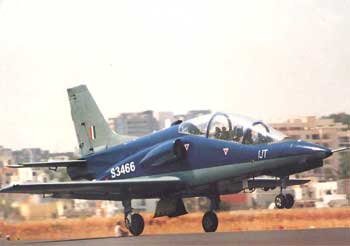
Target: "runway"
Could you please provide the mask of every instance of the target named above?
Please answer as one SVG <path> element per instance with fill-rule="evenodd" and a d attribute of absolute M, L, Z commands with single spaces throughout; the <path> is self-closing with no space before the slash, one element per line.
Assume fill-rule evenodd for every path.
<path fill-rule="evenodd" d="M 161 245 L 174 245 L 178 246 L 197 245 L 279 245 L 350 245 L 350 228 L 337 228 L 333 229 L 321 229 L 299 230 L 260 231 L 238 232 L 205 233 L 191 234 L 179 234 L 157 235 L 147 235 L 136 237 L 114 238 L 79 239 L 74 240 L 52 241 L 35 241 L 37 242 L 21 241 L 13 242 L 2 241 L 0 244 L 2 246 L 8 245 L 37 246 L 89 246 L 97 245 L 110 246 L 118 245 L 125 246 L 150 245 L 154 246 Z"/>

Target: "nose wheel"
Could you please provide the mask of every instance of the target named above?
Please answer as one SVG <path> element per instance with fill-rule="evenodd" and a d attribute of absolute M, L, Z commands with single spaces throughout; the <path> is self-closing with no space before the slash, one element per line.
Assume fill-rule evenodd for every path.
<path fill-rule="evenodd" d="M 282 209 L 284 208 L 289 209 L 293 207 L 294 203 L 294 197 L 290 194 L 282 195 L 284 194 L 280 194 L 275 197 L 275 205 L 278 209 Z"/>
<path fill-rule="evenodd" d="M 286 201 L 286 203 L 285 208 L 288 209 L 292 208 L 294 204 L 294 198 L 291 194 L 287 194 L 285 195 Z"/>
<path fill-rule="evenodd" d="M 217 230 L 218 224 L 218 219 L 216 213 L 213 211 L 209 211 L 205 213 L 202 220 L 202 226 L 205 232 L 215 232 Z"/>
<path fill-rule="evenodd" d="M 275 199 L 275 205 L 278 209 L 282 209 L 284 208 L 286 203 L 286 199 L 283 194 L 280 194 L 276 196 Z"/>

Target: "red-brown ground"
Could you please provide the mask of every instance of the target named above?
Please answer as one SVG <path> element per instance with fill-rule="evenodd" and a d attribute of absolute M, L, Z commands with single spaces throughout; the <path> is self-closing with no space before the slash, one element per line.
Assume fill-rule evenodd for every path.
<path fill-rule="evenodd" d="M 218 231 L 269 230 L 319 228 L 345 227 L 350 228 L 350 207 L 346 208 L 318 209 L 266 210 L 253 210 L 224 212 L 218 213 L 219 221 L 219 226 Z M 104 218 L 96 217 L 81 219 L 65 219 L 38 221 L 28 221 L 17 223 L 7 223 L 0 220 L 0 232 L 4 235 L 10 235 L 12 240 L 18 239 L 23 240 L 64 239 L 80 238 L 113 236 L 114 225 L 117 220 L 123 221 L 123 216 L 119 215 L 112 218 Z M 194 213 L 176 218 L 162 218 L 152 219 L 152 215 L 148 214 L 143 214 L 145 221 L 145 229 L 143 234 L 188 233 L 202 232 L 201 223 L 203 213 Z"/>

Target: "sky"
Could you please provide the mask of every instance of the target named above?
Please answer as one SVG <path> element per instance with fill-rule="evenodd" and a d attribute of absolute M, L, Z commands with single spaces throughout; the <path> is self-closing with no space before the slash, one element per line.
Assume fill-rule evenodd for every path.
<path fill-rule="evenodd" d="M 87 85 L 106 118 L 117 116 L 121 112 L 141 111 L 151 109 L 157 111 L 170 111 L 181 113 L 194 109 L 208 109 L 246 115 L 267 120 L 295 116 L 315 115 L 319 116 L 337 112 L 350 112 L 350 1 L 312 1 L 308 0 L 266 1 L 255 0 L 247 1 L 205 1 L 129 0 L 125 1 L 51 0 L 0 0 L 0 145 L 16 149 L 28 147 L 39 147 L 53 151 L 71 151 L 77 145 L 65 89 L 81 84 Z"/>

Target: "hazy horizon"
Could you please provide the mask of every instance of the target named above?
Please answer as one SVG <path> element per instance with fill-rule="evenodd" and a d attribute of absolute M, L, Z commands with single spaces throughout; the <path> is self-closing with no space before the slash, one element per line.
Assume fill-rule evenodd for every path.
<path fill-rule="evenodd" d="M 194 109 L 208 109 L 242 114 L 266 120 L 294 116 L 314 115 L 319 116 L 340 112 L 350 112 L 350 46 L 350 16 L 350 1 L 344 1 L 214 1 L 88 1 L 0 0 L 0 145 L 15 149 L 26 147 L 38 147 L 55 151 L 71 151 L 77 145 L 69 107 L 66 88 L 86 83 L 106 118 L 117 116 L 120 112 L 136 112 L 150 109 L 156 111 L 170 111 L 181 113 Z"/>

